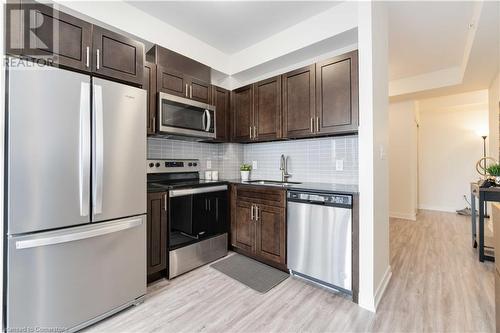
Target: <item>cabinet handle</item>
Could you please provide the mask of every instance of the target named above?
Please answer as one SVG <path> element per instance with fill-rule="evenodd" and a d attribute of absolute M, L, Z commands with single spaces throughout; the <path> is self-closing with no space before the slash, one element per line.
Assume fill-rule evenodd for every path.
<path fill-rule="evenodd" d="M 255 140 L 257 136 L 256 132 L 257 134 L 256 127 L 257 126 L 253 126 L 254 130 L 254 138 Z"/>
<path fill-rule="evenodd" d="M 252 126 L 249 127 L 250 134 L 249 135 L 250 139 L 253 139 L 252 134 Z"/>
<path fill-rule="evenodd" d="M 316 130 L 319 134 L 320 130 L 320 125 L 319 127 L 320 122 L 320 118 L 318 116 L 316 119 Z"/>
<path fill-rule="evenodd" d="M 312 116 L 310 119 L 310 129 L 311 133 L 314 133 L 314 119 Z"/>
<path fill-rule="evenodd" d="M 185 87 L 185 96 L 188 97 L 188 85 L 186 82 Z"/>
<path fill-rule="evenodd" d="M 256 209 L 255 217 L 255 221 L 259 221 L 260 216 L 259 215 L 259 206 L 256 205 L 255 207 Z"/>
<path fill-rule="evenodd" d="M 211 201 L 207 199 L 208 203 L 208 210 L 211 211 Z"/>
<path fill-rule="evenodd" d="M 208 208 L 207 197 L 206 199 L 205 197 L 205 209 L 207 212 Z"/>
<path fill-rule="evenodd" d="M 90 64 L 90 48 L 88 45 L 86 48 L 86 67 L 88 68 Z"/>
<path fill-rule="evenodd" d="M 192 85 L 189 86 L 189 92 L 190 90 L 189 94 L 190 96 L 188 97 L 192 98 Z"/>
<path fill-rule="evenodd" d="M 254 220 L 254 205 L 251 205 L 251 220 Z"/>
<path fill-rule="evenodd" d="M 96 51 L 96 69 L 98 70 L 100 67 L 100 51 L 98 48 Z"/>
<path fill-rule="evenodd" d="M 167 196 L 168 195 L 164 194 L 164 210 L 167 211 Z"/>
<path fill-rule="evenodd" d="M 153 124 L 152 129 L 153 132 L 156 132 L 156 117 L 153 117 L 152 120 Z"/>

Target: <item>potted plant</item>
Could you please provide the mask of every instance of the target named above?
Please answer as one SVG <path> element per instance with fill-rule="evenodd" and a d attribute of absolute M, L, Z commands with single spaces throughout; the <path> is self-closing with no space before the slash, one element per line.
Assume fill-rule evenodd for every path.
<path fill-rule="evenodd" d="M 252 168 L 250 164 L 243 164 L 240 166 L 240 170 L 241 176 L 242 181 L 248 181 L 249 179 L 250 172 Z"/>
<path fill-rule="evenodd" d="M 486 169 L 487 173 L 495 179 L 495 183 L 496 185 L 500 185 L 500 164 L 494 164 L 492 165 L 491 165 Z"/>

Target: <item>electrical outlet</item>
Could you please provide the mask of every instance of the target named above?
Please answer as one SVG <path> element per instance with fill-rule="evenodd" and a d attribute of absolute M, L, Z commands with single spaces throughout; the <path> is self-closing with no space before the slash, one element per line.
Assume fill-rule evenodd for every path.
<path fill-rule="evenodd" d="M 343 171 L 343 160 L 336 160 L 336 171 Z"/>
<path fill-rule="evenodd" d="M 207 169 L 211 169 L 212 167 L 212 161 L 211 160 L 207 160 L 207 166 L 206 164 Z"/>
<path fill-rule="evenodd" d="M 252 161 L 252 168 L 253 170 L 257 170 L 258 167 L 257 162 L 258 161 Z"/>

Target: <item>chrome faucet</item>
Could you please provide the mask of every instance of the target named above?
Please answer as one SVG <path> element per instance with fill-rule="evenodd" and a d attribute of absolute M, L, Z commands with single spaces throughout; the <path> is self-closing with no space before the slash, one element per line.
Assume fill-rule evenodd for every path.
<path fill-rule="evenodd" d="M 287 182 L 288 180 L 292 175 L 288 173 L 288 156 L 285 157 L 284 154 L 282 154 L 280 160 L 280 169 L 282 172 L 282 182 Z"/>

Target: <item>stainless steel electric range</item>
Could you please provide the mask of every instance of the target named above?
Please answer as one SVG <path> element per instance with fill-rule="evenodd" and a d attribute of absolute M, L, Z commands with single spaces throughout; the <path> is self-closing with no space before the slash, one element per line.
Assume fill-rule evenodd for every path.
<path fill-rule="evenodd" d="M 168 277 L 172 278 L 205 264 L 227 255 L 229 222 L 228 213 L 228 183 L 223 181 L 207 181 L 199 178 L 200 164 L 199 160 L 164 159 L 166 160 L 147 160 L 147 185 L 148 192 L 167 192 L 168 232 Z"/>

